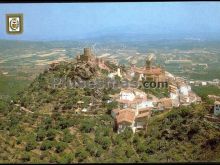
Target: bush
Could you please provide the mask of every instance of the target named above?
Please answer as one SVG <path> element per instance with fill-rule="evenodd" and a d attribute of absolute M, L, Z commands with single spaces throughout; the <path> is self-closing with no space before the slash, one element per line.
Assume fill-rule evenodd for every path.
<path fill-rule="evenodd" d="M 56 149 L 54 150 L 58 153 L 63 152 L 67 146 L 68 145 L 64 142 L 58 142 L 56 145 Z"/>
<path fill-rule="evenodd" d="M 70 123 L 68 120 L 63 119 L 59 122 L 59 126 L 61 129 L 65 129 L 65 128 L 69 127 Z"/>
<path fill-rule="evenodd" d="M 144 152 L 146 147 L 145 146 L 143 143 L 138 143 L 136 149 L 138 153 L 140 153 Z"/>
<path fill-rule="evenodd" d="M 52 128 L 52 118 L 48 117 L 46 117 L 43 122 L 44 127 L 47 131 L 49 128 Z"/>
<path fill-rule="evenodd" d="M 85 133 L 90 133 L 92 130 L 94 126 L 94 123 L 90 121 L 84 121 L 81 123 L 80 130 Z"/>
<path fill-rule="evenodd" d="M 123 140 L 120 134 L 117 134 L 114 139 L 113 143 L 116 145 L 119 145 L 123 144 L 124 141 Z"/>
<path fill-rule="evenodd" d="M 56 136 L 55 130 L 51 129 L 49 129 L 47 133 L 47 139 L 50 140 L 54 140 Z"/>
<path fill-rule="evenodd" d="M 51 157 L 50 155 L 50 158 L 49 162 L 52 163 L 58 163 L 56 155 L 52 155 Z"/>
<path fill-rule="evenodd" d="M 46 132 L 44 130 L 40 130 L 37 132 L 36 141 L 40 141 L 44 140 L 44 139 L 46 136 Z"/>
<path fill-rule="evenodd" d="M 129 127 L 128 129 L 128 127 L 122 132 L 124 133 L 121 133 L 122 138 L 126 140 L 130 139 L 133 135 L 133 132 L 131 128 Z"/>
<path fill-rule="evenodd" d="M 113 109 L 117 108 L 118 107 L 118 103 L 115 101 L 113 101 L 107 104 L 107 110 L 110 111 Z"/>
<path fill-rule="evenodd" d="M 30 151 L 36 148 L 37 147 L 37 143 L 33 141 L 29 141 L 31 142 L 27 142 L 25 149 L 26 151 Z"/>
<path fill-rule="evenodd" d="M 141 156 L 141 159 L 143 162 L 147 162 L 148 160 L 149 159 L 147 154 L 145 153 L 144 152 Z"/>
<path fill-rule="evenodd" d="M 126 149 L 126 152 L 125 153 L 128 158 L 131 158 L 133 154 L 134 155 L 135 155 L 135 151 L 131 148 L 133 147 L 128 146 Z"/>
<path fill-rule="evenodd" d="M 100 126 L 98 127 L 97 127 L 95 131 L 95 135 L 97 136 L 101 135 L 99 136 L 110 136 L 110 128 L 109 128 L 105 126 Z"/>
<path fill-rule="evenodd" d="M 183 107 L 185 108 L 181 108 L 179 112 L 180 116 L 184 118 L 185 117 L 189 115 L 190 111 L 190 109 L 188 108 Z"/>
<path fill-rule="evenodd" d="M 70 153 L 64 153 L 63 155 L 62 153 L 60 160 L 59 158 L 58 163 L 63 164 L 70 164 L 74 158 L 74 156 Z"/>
<path fill-rule="evenodd" d="M 19 135 L 21 131 L 20 129 L 19 131 L 19 127 L 15 126 L 16 127 L 11 127 L 9 131 L 9 136 L 19 136 Z"/>
<path fill-rule="evenodd" d="M 102 149 L 99 145 L 93 143 L 93 141 L 91 141 L 87 142 L 89 141 L 85 142 L 86 146 L 86 151 L 88 151 L 89 152 L 91 156 L 99 157 L 101 155 Z"/>
<path fill-rule="evenodd" d="M 51 141 L 45 140 L 47 141 L 42 142 L 41 147 L 40 145 L 40 150 L 44 150 L 51 149 L 53 145 Z"/>
<path fill-rule="evenodd" d="M 77 149 L 77 150 L 75 154 L 75 157 L 77 157 L 79 162 L 80 162 L 87 158 L 88 157 L 88 153 L 85 149 L 81 148 Z"/>
<path fill-rule="evenodd" d="M 72 135 L 69 133 L 64 133 L 64 136 L 62 140 L 63 142 L 70 143 L 73 139 L 73 135 Z"/>
<path fill-rule="evenodd" d="M 100 144 L 101 144 L 103 149 L 105 149 L 105 150 L 109 148 L 111 144 L 111 141 L 109 137 L 102 137 L 100 140 Z"/>
<path fill-rule="evenodd" d="M 21 159 L 24 163 L 25 162 L 30 161 L 30 157 L 29 153 L 26 152 L 22 154 Z"/>
<path fill-rule="evenodd" d="M 119 159 L 125 157 L 125 152 L 124 147 L 120 146 L 116 146 L 114 149 L 113 153 L 112 151 L 112 156 L 115 160 L 116 158 Z"/>

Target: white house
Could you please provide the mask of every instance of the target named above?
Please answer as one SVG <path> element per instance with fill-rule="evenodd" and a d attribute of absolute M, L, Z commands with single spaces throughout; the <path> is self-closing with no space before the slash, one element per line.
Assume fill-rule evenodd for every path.
<path fill-rule="evenodd" d="M 206 86 L 207 84 L 207 82 L 202 82 L 202 86 Z"/>
<path fill-rule="evenodd" d="M 135 114 L 133 110 L 128 109 L 124 109 L 119 111 L 118 112 L 116 117 L 117 131 L 119 133 L 120 133 L 124 131 L 126 127 L 130 127 L 134 133 L 135 131 Z"/>
<path fill-rule="evenodd" d="M 131 127 L 134 133 L 136 129 L 142 129 L 144 128 L 146 123 L 146 119 L 150 116 L 150 111 L 153 106 L 154 108 L 153 101 L 154 100 L 147 100 L 147 96 L 146 93 L 138 89 L 132 88 L 122 89 L 117 100 L 118 103 L 120 103 L 119 108 L 112 110 L 111 113 L 112 116 L 115 120 L 117 128 L 118 133 L 123 132 L 126 127 Z"/>
<path fill-rule="evenodd" d="M 191 90 L 191 87 L 186 85 L 184 85 L 180 87 L 180 93 L 184 95 L 188 95 Z"/>
<path fill-rule="evenodd" d="M 220 101 L 215 101 L 214 106 L 214 114 L 215 116 L 219 116 L 220 114 Z"/>
<path fill-rule="evenodd" d="M 113 79 L 115 77 L 114 73 L 109 73 L 108 76 L 109 78 Z"/>
<path fill-rule="evenodd" d="M 131 101 L 135 99 L 135 95 L 132 91 L 126 90 L 124 90 L 120 92 L 120 100 L 127 100 Z"/>
<path fill-rule="evenodd" d="M 154 107 L 153 102 L 152 100 L 146 100 L 148 101 L 144 101 L 137 105 L 138 110 L 139 109 L 146 108 L 150 108 Z"/>
<path fill-rule="evenodd" d="M 170 94 L 170 98 L 173 99 L 178 99 L 178 94 L 174 93 L 171 92 Z"/>

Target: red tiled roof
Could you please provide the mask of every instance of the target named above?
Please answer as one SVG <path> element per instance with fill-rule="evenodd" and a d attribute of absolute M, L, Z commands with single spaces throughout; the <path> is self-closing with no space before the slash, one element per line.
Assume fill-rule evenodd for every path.
<path fill-rule="evenodd" d="M 135 117 L 135 112 L 129 109 L 124 109 L 119 111 L 117 117 L 116 115 L 116 120 L 117 124 L 122 123 L 120 122 L 125 122 L 132 123 L 134 121 Z"/>
<path fill-rule="evenodd" d="M 134 70 L 136 72 L 141 74 L 141 73 L 145 74 L 154 75 L 160 75 L 162 73 L 162 69 L 157 67 L 155 68 L 148 69 L 144 68 L 139 68 L 135 67 Z"/>
<path fill-rule="evenodd" d="M 172 100 L 169 98 L 162 98 L 164 99 L 160 99 L 159 102 L 166 108 L 172 107 Z"/>
<path fill-rule="evenodd" d="M 137 118 L 141 118 L 148 117 L 150 114 L 150 112 L 146 112 L 145 113 L 137 114 L 139 115 L 135 117 Z"/>
<path fill-rule="evenodd" d="M 142 113 L 146 111 L 146 112 L 151 110 L 153 108 L 146 107 L 145 108 L 141 108 L 139 109 L 139 113 L 141 113 L 142 111 Z"/>

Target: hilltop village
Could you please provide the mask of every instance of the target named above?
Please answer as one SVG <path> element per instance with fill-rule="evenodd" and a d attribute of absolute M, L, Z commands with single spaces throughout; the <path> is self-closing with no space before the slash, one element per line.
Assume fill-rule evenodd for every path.
<path fill-rule="evenodd" d="M 154 56 L 148 56 L 146 59 L 145 66 L 141 67 L 137 67 L 136 65 L 131 63 L 129 66 L 122 70 L 120 66 L 115 61 L 111 61 L 107 59 L 97 57 L 92 53 L 90 48 L 84 48 L 84 52 L 82 55 L 78 55 L 75 59 L 79 62 L 85 62 L 91 65 L 97 66 L 102 70 L 107 70 L 108 78 L 113 79 L 117 77 L 123 80 L 143 82 L 144 80 L 148 80 L 156 84 L 162 82 L 168 82 L 168 97 L 164 97 L 160 98 L 150 93 L 140 89 L 132 87 L 122 88 L 120 89 L 120 93 L 111 96 L 111 98 L 108 102 L 116 101 L 118 104 L 118 108 L 112 110 L 111 114 L 115 121 L 114 127 L 118 133 L 122 132 L 127 127 L 131 127 L 134 132 L 140 129 L 146 129 L 147 124 L 147 120 L 151 117 L 152 111 L 162 111 L 171 109 L 173 107 L 178 107 L 181 105 L 187 106 L 193 103 L 201 103 L 201 98 L 196 95 L 191 89 L 190 85 L 181 77 L 176 77 L 159 66 L 153 66 L 152 61 Z M 111 62 L 117 66 L 117 70 L 115 71 L 108 67 L 107 63 Z M 83 108 L 81 112 L 87 112 L 87 108 Z"/>
<path fill-rule="evenodd" d="M 94 49 L 84 48 L 84 52 L 79 51 L 74 58 L 64 61 L 58 61 L 48 66 L 24 89 L 19 92 L 11 99 L 9 98 L 2 103 L 0 99 L 0 116 L 1 120 L 0 127 L 1 132 L 0 137 L 2 143 L 0 149 L 0 159 L 4 162 L 32 163 L 36 162 L 43 163 L 55 163 L 102 162 L 106 163 L 113 162 L 117 163 L 128 162 L 132 163 L 145 162 L 174 162 L 181 161 L 186 162 L 210 160 L 210 161 L 219 160 L 220 143 L 219 120 L 220 108 L 220 98 L 217 92 L 210 93 L 205 89 L 217 90 L 212 87 L 198 86 L 197 88 L 183 77 L 170 72 L 166 66 L 158 65 L 160 61 L 155 54 L 140 55 L 136 63 L 129 59 L 118 61 L 108 56 L 104 57 Z M 70 85 L 76 82 L 82 82 L 81 86 Z M 89 82 L 96 82 L 98 84 L 90 87 Z M 113 82 L 117 82 L 115 86 L 105 86 Z M 124 81 L 131 84 L 126 86 Z M 204 91 L 208 96 L 203 96 Z"/>

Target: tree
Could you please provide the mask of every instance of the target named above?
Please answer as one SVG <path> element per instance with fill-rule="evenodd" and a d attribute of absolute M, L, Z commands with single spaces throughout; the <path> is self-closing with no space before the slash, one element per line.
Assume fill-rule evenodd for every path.
<path fill-rule="evenodd" d="M 86 121 L 88 120 L 85 121 L 85 119 L 81 124 L 80 129 L 82 132 L 86 133 L 90 133 L 92 130 L 94 126 L 94 123 L 90 121 Z"/>
<path fill-rule="evenodd" d="M 102 149 L 99 145 L 95 144 L 94 143 L 90 141 L 91 142 L 87 142 L 86 145 L 86 151 L 88 151 L 89 152 L 91 156 L 100 157 L 103 150 Z"/>
<path fill-rule="evenodd" d="M 131 128 L 129 127 L 128 127 L 123 131 L 122 135 L 121 133 L 122 138 L 126 140 L 131 139 L 132 135 L 133 137 L 133 132 Z"/>
<path fill-rule="evenodd" d="M 55 130 L 51 129 L 49 129 L 47 133 L 47 139 L 50 140 L 54 140 L 56 136 Z"/>
<path fill-rule="evenodd" d="M 80 162 L 87 158 L 88 156 L 88 152 L 83 148 L 78 148 L 75 154 L 75 157 L 77 157 L 79 162 Z"/>
<path fill-rule="evenodd" d="M 100 157 L 103 151 L 103 150 L 100 146 L 96 146 L 96 151 L 94 156 L 99 157 Z"/>
<path fill-rule="evenodd" d="M 30 161 L 30 156 L 28 152 L 24 152 L 21 156 L 21 160 L 24 162 Z"/>
<path fill-rule="evenodd" d="M 123 137 L 119 134 L 116 134 L 116 135 L 113 140 L 114 145 L 122 145 L 124 141 L 122 138 Z"/>
<path fill-rule="evenodd" d="M 58 142 L 56 145 L 56 149 L 54 150 L 58 153 L 63 152 L 67 146 L 68 145 L 64 142 Z"/>
<path fill-rule="evenodd" d="M 114 148 L 114 152 L 112 152 L 113 154 L 113 158 L 121 158 L 125 156 L 125 152 L 123 147 L 121 146 L 117 146 Z"/>
<path fill-rule="evenodd" d="M 147 162 L 148 160 L 149 159 L 147 154 L 146 153 L 142 153 L 141 155 L 141 159 L 143 162 Z"/>
<path fill-rule="evenodd" d="M 64 135 L 62 141 L 65 142 L 70 143 L 73 139 L 73 135 L 68 132 L 69 131 L 64 131 Z"/>
<path fill-rule="evenodd" d="M 43 141 L 40 147 L 40 150 L 45 150 L 53 148 L 52 147 L 52 142 L 48 140 L 44 141 Z"/>
<path fill-rule="evenodd" d="M 49 162 L 52 163 L 58 163 L 56 155 L 52 155 L 51 157 L 50 155 L 50 158 Z"/>
<path fill-rule="evenodd" d="M 61 119 L 61 121 L 59 121 L 59 126 L 61 129 L 65 129 L 65 128 L 69 127 L 70 123 L 69 121 L 65 119 Z"/>
<path fill-rule="evenodd" d="M 137 152 L 140 153 L 144 152 L 146 147 L 144 144 L 145 143 L 138 143 L 136 149 L 137 147 Z"/>
<path fill-rule="evenodd" d="M 118 107 L 118 103 L 115 101 L 113 101 L 107 104 L 107 109 L 109 112 L 114 109 Z"/>
<path fill-rule="evenodd" d="M 89 143 L 86 144 L 86 149 L 89 153 L 90 151 L 90 155 L 94 156 L 96 151 L 96 147 L 94 143 L 89 142 Z"/>
<path fill-rule="evenodd" d="M 63 153 L 58 161 L 58 163 L 63 164 L 70 164 L 74 158 L 74 155 L 71 153 Z"/>
<path fill-rule="evenodd" d="M 37 143 L 33 141 L 28 141 L 30 142 L 27 142 L 25 149 L 26 151 L 30 151 L 36 148 L 37 147 Z"/>
<path fill-rule="evenodd" d="M 127 146 L 126 151 L 125 153 L 128 158 L 131 158 L 134 154 L 135 156 L 135 151 L 133 150 L 131 146 Z"/>
<path fill-rule="evenodd" d="M 45 131 L 41 129 L 42 130 L 40 130 L 37 132 L 36 141 L 40 141 L 44 140 L 44 139 L 46 136 L 46 131 Z"/>
<path fill-rule="evenodd" d="M 105 150 L 109 148 L 111 144 L 111 141 L 109 137 L 102 137 L 100 140 L 100 144 L 101 144 L 103 149 L 105 149 Z"/>

